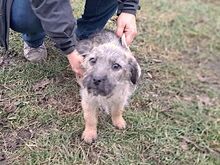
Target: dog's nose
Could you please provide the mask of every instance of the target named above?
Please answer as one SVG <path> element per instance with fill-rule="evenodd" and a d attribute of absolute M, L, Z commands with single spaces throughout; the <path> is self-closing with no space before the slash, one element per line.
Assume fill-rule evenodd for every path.
<path fill-rule="evenodd" d="M 94 77 L 93 78 L 93 84 L 97 86 L 104 82 L 106 80 L 106 76 L 100 77 L 102 76 L 96 76 Z"/>

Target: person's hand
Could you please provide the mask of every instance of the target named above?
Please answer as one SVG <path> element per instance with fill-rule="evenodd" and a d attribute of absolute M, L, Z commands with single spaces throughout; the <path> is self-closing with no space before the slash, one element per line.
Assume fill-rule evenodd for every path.
<path fill-rule="evenodd" d="M 79 55 L 79 54 L 76 50 L 71 53 L 67 55 L 67 57 L 71 66 L 72 70 L 77 74 L 75 75 L 81 77 L 83 74 L 83 69 L 81 65 L 82 61 L 83 61 L 83 57 Z"/>
<path fill-rule="evenodd" d="M 136 19 L 136 18 L 133 14 L 125 13 L 122 12 L 119 16 L 117 20 L 117 25 L 116 34 L 118 37 L 122 37 L 123 33 L 125 33 L 125 36 L 127 45 L 130 45 L 132 42 L 134 38 L 137 34 Z"/>

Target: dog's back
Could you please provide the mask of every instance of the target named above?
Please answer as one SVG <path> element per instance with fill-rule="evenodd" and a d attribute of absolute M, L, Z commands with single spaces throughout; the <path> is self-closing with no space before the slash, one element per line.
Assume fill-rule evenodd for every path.
<path fill-rule="evenodd" d="M 85 55 L 89 52 L 94 48 L 104 44 L 110 44 L 123 48 L 121 45 L 120 39 L 116 36 L 114 32 L 110 30 L 103 30 L 102 32 L 96 33 L 92 35 L 87 39 L 81 40 L 79 41 L 76 48 L 79 53 L 80 54 L 84 56 Z"/>

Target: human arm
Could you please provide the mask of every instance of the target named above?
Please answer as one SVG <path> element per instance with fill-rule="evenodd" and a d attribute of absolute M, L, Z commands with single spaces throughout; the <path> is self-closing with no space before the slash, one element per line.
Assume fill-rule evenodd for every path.
<path fill-rule="evenodd" d="M 55 46 L 61 50 L 62 50 L 64 54 L 66 54 L 68 60 L 73 71 L 78 75 L 82 75 L 81 63 L 82 59 L 81 58 L 75 49 L 76 43 L 76 37 L 74 31 L 76 25 L 76 21 L 72 13 L 72 9 L 68 0 L 49 0 L 51 1 L 43 0 L 30 0 L 32 7 L 32 8 L 34 12 L 41 22 L 43 28 L 46 34 L 55 42 Z"/>
<path fill-rule="evenodd" d="M 46 34 L 55 42 L 55 46 L 61 50 L 62 50 L 65 55 L 69 54 L 73 52 L 75 48 L 76 42 L 76 37 L 74 31 L 74 30 L 76 26 L 76 20 L 73 15 L 71 6 L 69 0 L 30 0 L 31 6 L 34 12 L 39 19 Z"/>

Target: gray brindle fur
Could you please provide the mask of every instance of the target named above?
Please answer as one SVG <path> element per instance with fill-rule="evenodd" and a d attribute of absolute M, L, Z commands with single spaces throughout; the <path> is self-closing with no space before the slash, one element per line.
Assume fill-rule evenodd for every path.
<path fill-rule="evenodd" d="M 81 88 L 82 106 L 84 113 L 85 125 L 85 129 L 83 133 L 82 138 L 85 142 L 90 143 L 97 139 L 97 123 L 98 109 L 102 108 L 107 112 L 111 114 L 112 120 L 114 126 L 120 129 L 124 129 L 126 127 L 126 123 L 122 116 L 123 111 L 128 99 L 134 91 L 141 73 L 140 67 L 136 60 L 129 49 L 124 42 L 115 35 L 113 31 L 105 30 L 101 32 L 94 35 L 88 39 L 82 40 L 78 42 L 77 50 L 84 58 L 82 65 L 85 70 L 83 77 L 79 81 Z"/>

